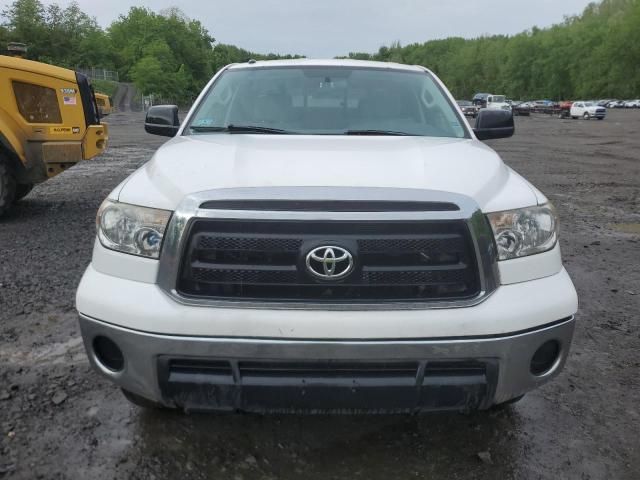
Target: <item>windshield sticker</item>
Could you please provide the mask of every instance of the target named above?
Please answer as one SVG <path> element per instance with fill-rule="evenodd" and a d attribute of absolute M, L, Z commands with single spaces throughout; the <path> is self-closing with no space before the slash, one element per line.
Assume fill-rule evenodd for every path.
<path fill-rule="evenodd" d="M 200 127 L 204 127 L 216 125 L 214 119 L 208 118 L 203 118 L 205 119 L 200 119 L 196 122 L 193 123 L 193 126 Z"/>
<path fill-rule="evenodd" d="M 64 96 L 63 99 L 64 105 L 75 105 L 77 104 L 76 97 L 75 95 L 71 96 Z"/>

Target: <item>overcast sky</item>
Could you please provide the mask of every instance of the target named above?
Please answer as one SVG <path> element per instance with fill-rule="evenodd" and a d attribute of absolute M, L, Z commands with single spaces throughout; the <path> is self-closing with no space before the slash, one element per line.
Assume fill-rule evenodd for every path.
<path fill-rule="evenodd" d="M 564 16 L 580 13 L 590 0 L 254 0 L 109 0 L 105 1 L 78 0 L 80 7 L 91 16 L 95 16 L 102 26 L 108 26 L 119 14 L 126 13 L 131 5 L 145 6 L 155 11 L 177 5 L 188 17 L 200 20 L 218 42 L 233 44 L 258 53 L 296 53 L 312 57 L 330 57 L 347 54 L 351 51 L 374 52 L 383 44 L 387 45 L 397 40 L 405 44 L 452 36 L 474 37 L 485 34 L 513 34 L 535 26 L 543 27 L 562 21 Z M 66 6 L 71 0 L 59 0 L 55 2 L 44 0 L 45 4 L 56 3 Z M 7 5 L 10 0 L 0 0 L 0 5 Z"/>

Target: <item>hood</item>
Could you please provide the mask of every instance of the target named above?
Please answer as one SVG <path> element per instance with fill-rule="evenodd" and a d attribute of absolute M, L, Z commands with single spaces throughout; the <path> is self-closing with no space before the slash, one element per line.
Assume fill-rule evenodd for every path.
<path fill-rule="evenodd" d="M 121 202 L 172 210 L 189 194 L 215 189 L 247 187 L 303 187 L 307 186 L 384 187 L 438 190 L 470 196 L 485 212 L 536 205 L 536 194 L 529 184 L 505 165 L 494 151 L 477 140 L 421 137 L 248 135 L 244 134 L 212 134 L 176 137 L 159 149 L 151 160 L 139 169 L 122 185 L 118 197 Z"/>

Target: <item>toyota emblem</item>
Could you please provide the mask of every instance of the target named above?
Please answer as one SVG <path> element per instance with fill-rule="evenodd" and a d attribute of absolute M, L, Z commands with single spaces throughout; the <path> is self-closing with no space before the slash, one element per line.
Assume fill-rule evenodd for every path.
<path fill-rule="evenodd" d="M 324 280 L 338 280 L 343 278 L 350 274 L 354 267 L 354 259 L 352 254 L 344 248 L 336 246 L 323 246 L 312 249 L 306 256 L 306 266 L 309 273 L 315 277 Z"/>

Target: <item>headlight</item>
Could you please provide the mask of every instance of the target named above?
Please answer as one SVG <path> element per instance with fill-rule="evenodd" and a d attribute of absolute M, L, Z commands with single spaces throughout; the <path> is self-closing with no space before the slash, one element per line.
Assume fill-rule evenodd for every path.
<path fill-rule="evenodd" d="M 555 209 L 550 202 L 544 205 L 514 210 L 492 213 L 487 215 L 492 227 L 498 249 L 499 260 L 506 260 L 536 254 L 550 250 L 555 246 L 558 236 L 558 221 Z"/>
<path fill-rule="evenodd" d="M 97 216 L 97 224 L 98 238 L 104 247 L 126 253 L 153 258 L 159 258 L 160 249 L 167 224 L 171 215 L 169 211 L 131 205 L 117 202 L 107 199 L 102 203 Z"/>

